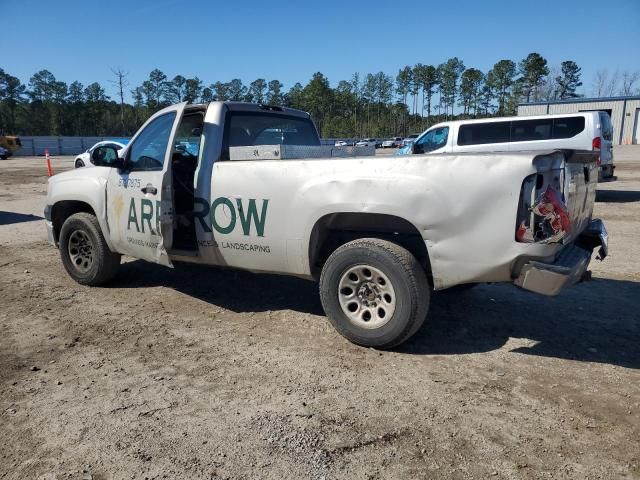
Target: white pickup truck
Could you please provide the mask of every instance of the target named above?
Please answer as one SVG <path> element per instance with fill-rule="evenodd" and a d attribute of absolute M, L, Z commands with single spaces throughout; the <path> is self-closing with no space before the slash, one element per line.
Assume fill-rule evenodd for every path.
<path fill-rule="evenodd" d="M 602 259 L 607 253 L 607 233 L 602 222 L 591 218 L 597 183 L 597 163 L 592 155 L 570 152 L 344 157 L 327 155 L 308 114 L 293 109 L 231 102 L 215 102 L 205 105 L 178 104 L 155 113 L 122 151 L 104 145 L 91 154 L 96 168 L 69 171 L 50 177 L 45 214 L 49 241 L 59 248 L 63 265 L 71 277 L 83 285 L 98 285 L 114 278 L 123 254 L 168 266 L 181 261 L 319 279 L 320 298 L 329 320 L 342 335 L 356 344 L 389 349 L 412 336 L 425 320 L 433 290 L 483 282 L 511 282 L 527 290 L 552 295 L 581 279 L 596 247 Z M 278 148 L 297 147 L 309 158 L 277 158 Z M 263 156 L 270 149 L 276 157 Z"/>

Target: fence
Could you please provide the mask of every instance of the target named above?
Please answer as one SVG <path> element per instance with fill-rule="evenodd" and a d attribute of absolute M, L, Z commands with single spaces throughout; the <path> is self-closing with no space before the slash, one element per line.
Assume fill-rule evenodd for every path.
<path fill-rule="evenodd" d="M 113 137 L 97 137 L 49 136 L 20 136 L 22 147 L 14 154 L 17 156 L 43 156 L 46 148 L 50 155 L 76 155 L 84 152 L 96 143 L 105 140 L 124 141 L 129 139 Z M 354 139 L 334 138 L 321 139 L 322 145 L 334 145 L 337 140 L 345 140 L 353 143 Z"/>
<path fill-rule="evenodd" d="M 35 156 L 44 155 L 46 148 L 50 155 L 76 155 L 85 151 L 98 142 L 105 140 L 114 140 L 119 141 L 125 139 L 112 137 L 84 137 L 32 136 L 20 136 L 22 147 L 14 154 L 17 156 Z"/>

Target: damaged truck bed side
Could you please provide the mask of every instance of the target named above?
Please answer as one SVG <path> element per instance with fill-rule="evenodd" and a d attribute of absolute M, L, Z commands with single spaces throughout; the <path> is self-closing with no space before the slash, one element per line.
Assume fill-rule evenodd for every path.
<path fill-rule="evenodd" d="M 309 115 L 292 109 L 216 101 L 207 105 L 175 105 L 158 112 L 148 120 L 123 151 L 100 147 L 92 154 L 96 168 L 61 173 L 50 179 L 45 216 L 50 242 L 59 247 L 64 268 L 78 282 L 94 286 L 114 278 L 122 254 L 170 266 L 175 262 L 188 262 L 319 279 L 321 301 L 330 321 L 343 336 L 358 344 L 388 349 L 403 342 L 419 329 L 428 311 L 431 291 L 480 282 L 511 282 L 532 292 L 553 295 L 582 278 L 594 250 L 598 247 L 601 260 L 607 255 L 607 233 L 602 221 L 591 219 L 599 171 L 593 154 L 568 151 L 517 153 L 360 157 L 356 149 L 322 147 Z"/>

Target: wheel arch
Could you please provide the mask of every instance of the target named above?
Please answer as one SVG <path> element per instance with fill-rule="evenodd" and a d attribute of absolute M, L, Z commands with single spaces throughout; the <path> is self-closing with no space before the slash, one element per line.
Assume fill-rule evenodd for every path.
<path fill-rule="evenodd" d="M 360 238 L 377 238 L 398 244 L 413 254 L 424 269 L 431 284 L 433 284 L 431 263 L 427 246 L 417 227 L 404 218 L 390 214 L 362 212 L 339 212 L 324 215 L 317 220 L 311 230 L 308 247 L 308 264 L 311 273 L 314 277 L 318 276 L 328 256 L 339 247 L 353 240 Z"/>
<path fill-rule="evenodd" d="M 71 215 L 82 212 L 89 213 L 96 217 L 101 228 L 106 242 L 110 249 L 115 252 L 103 218 L 99 215 L 99 211 L 89 202 L 83 199 L 70 199 L 66 200 L 61 200 L 54 203 L 51 208 L 51 220 L 53 228 L 54 237 L 56 244 L 59 242 L 59 236 L 63 224 Z"/>
<path fill-rule="evenodd" d="M 55 241 L 58 242 L 61 229 L 67 218 L 76 213 L 84 212 L 97 216 L 95 211 L 91 205 L 85 201 L 75 200 L 61 200 L 52 205 L 51 212 L 51 220 L 53 227 Z"/>

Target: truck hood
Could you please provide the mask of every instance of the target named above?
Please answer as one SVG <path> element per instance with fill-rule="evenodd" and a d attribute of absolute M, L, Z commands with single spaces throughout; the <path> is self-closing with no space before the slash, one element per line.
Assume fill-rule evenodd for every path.
<path fill-rule="evenodd" d="M 71 170 L 56 174 L 48 179 L 48 182 L 50 186 L 54 184 L 63 183 L 69 181 L 78 181 L 84 179 L 91 180 L 95 180 L 99 179 L 106 180 L 109 175 L 111 169 L 107 167 L 93 167 L 91 168 L 80 168 Z"/>

